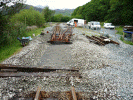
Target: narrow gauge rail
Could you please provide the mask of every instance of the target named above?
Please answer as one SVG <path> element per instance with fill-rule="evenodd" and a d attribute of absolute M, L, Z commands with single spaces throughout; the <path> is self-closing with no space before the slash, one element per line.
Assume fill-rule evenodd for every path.
<path fill-rule="evenodd" d="M 64 32 L 63 29 L 58 25 L 56 25 L 53 30 L 53 34 L 51 36 L 50 42 L 49 40 L 48 43 L 66 43 L 71 44 L 72 42 L 71 41 L 72 31 L 72 27 L 68 26 L 68 27 Z"/>
<path fill-rule="evenodd" d="M 10 100 L 21 100 L 19 99 L 26 100 L 86 100 L 88 99 L 84 99 L 86 98 L 81 95 L 85 92 L 77 92 L 75 91 L 75 87 L 73 86 L 71 86 L 70 91 L 66 91 L 62 92 L 61 91 L 57 92 L 53 92 L 51 91 L 52 92 L 41 91 L 41 87 L 39 86 L 38 85 L 37 91 L 32 91 L 29 93 L 20 93 L 23 94 L 22 96 L 14 95 L 13 98 L 9 99 Z"/>
<path fill-rule="evenodd" d="M 81 78 L 81 74 L 80 76 L 79 71 L 78 69 L 70 68 L 57 68 L 59 67 L 52 68 L 49 66 L 45 66 L 45 68 L 39 68 L 39 66 L 24 66 L 18 65 L 4 64 L 0 64 L 0 76 L 1 78 L 6 77 L 15 77 L 30 76 L 39 77 L 43 77 L 48 76 L 46 77 L 55 76 L 65 77 L 65 76 L 69 77 L 74 76 L 72 77 L 77 77 Z M 62 73 L 59 71 L 65 72 L 67 73 Z"/>

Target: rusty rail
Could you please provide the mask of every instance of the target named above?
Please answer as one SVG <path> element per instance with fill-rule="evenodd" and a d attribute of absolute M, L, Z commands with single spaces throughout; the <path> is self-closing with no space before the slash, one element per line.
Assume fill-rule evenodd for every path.
<path fill-rule="evenodd" d="M 40 95 L 41 87 L 39 85 L 36 93 L 35 98 L 34 100 L 40 100 Z"/>
<path fill-rule="evenodd" d="M 53 34 L 51 36 L 50 42 L 49 40 L 48 43 L 52 43 L 56 42 L 57 44 L 57 42 L 62 43 L 72 43 L 70 41 L 72 34 L 72 29 L 73 28 L 69 27 L 63 32 L 63 29 L 58 25 L 56 26 L 55 26 L 53 30 Z"/>
<path fill-rule="evenodd" d="M 44 97 L 41 97 L 41 91 L 42 93 L 41 88 L 39 85 L 34 99 L 35 100 L 40 100 Z M 74 86 L 71 87 L 72 100 L 77 100 L 77 98 Z M 45 93 L 46 93 L 46 92 L 45 91 Z"/>
<path fill-rule="evenodd" d="M 77 77 L 81 78 L 81 75 L 79 74 L 79 70 L 77 69 L 63 68 L 65 67 L 60 68 L 54 67 L 56 68 L 53 68 L 46 66 L 47 67 L 43 66 L 46 68 L 39 68 L 36 66 L 37 67 L 33 66 L 24 66 L 16 65 L 4 64 L 0 64 L 0 77 L 14 77 L 29 76 L 41 77 L 48 76 L 61 76 L 65 77 L 64 76 L 68 77 L 73 76 L 73 77 Z M 67 72 L 65 73 L 60 73 L 56 72 L 59 70 L 60 72 L 60 70 L 64 72 L 65 71 Z M 54 73 L 49 73 L 52 72 Z"/>
<path fill-rule="evenodd" d="M 71 87 L 73 100 L 77 100 L 77 99 L 74 86 Z"/>
<path fill-rule="evenodd" d="M 22 66 L 18 65 L 4 64 L 0 64 L 0 69 L 14 69 L 18 72 L 48 72 L 60 70 L 70 71 L 74 71 L 78 72 L 80 70 L 74 69 L 70 69 L 64 68 L 62 69 L 63 68 L 58 69 L 60 68 L 53 69 L 55 68 L 51 68 L 47 66 L 44 68 L 39 68 L 34 66 L 30 67 L 32 66 Z"/>

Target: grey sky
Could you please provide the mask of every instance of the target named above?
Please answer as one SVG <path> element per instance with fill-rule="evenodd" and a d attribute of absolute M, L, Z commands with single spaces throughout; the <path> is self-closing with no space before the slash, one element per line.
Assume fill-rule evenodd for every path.
<path fill-rule="evenodd" d="M 35 6 L 39 5 L 44 6 L 49 6 L 50 9 L 67 9 L 65 8 L 73 9 L 79 6 L 81 6 L 91 1 L 92 0 L 27 0 L 26 3 L 27 4 Z"/>

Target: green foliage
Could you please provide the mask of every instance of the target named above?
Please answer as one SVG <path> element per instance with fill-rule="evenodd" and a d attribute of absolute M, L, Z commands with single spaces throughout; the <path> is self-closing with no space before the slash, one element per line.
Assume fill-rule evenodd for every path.
<path fill-rule="evenodd" d="M 22 10 L 18 13 L 13 16 L 10 21 L 12 22 L 10 23 L 17 23 L 19 21 L 23 23 L 24 23 L 29 26 L 34 25 L 36 25 L 40 27 L 41 26 L 44 24 L 45 20 L 42 14 L 38 11 L 34 10 L 34 9 L 32 6 L 30 9 L 26 9 Z"/>
<path fill-rule="evenodd" d="M 133 5 L 133 0 L 91 0 L 91 1 L 82 6 L 77 7 L 73 12 L 72 15 L 73 19 L 74 17 L 86 19 L 87 21 L 91 21 L 110 22 L 116 25 L 133 25 L 133 17 L 132 19 L 133 13 L 133 8 L 132 3 Z"/>
<path fill-rule="evenodd" d="M 63 16 L 61 22 L 68 22 L 71 18 L 68 16 Z"/>
<path fill-rule="evenodd" d="M 6 10 L 4 10 L 0 11 L 0 24 L 1 22 L 0 29 L 0 61 L 1 61 L 6 58 L 12 55 L 17 50 L 21 48 L 20 42 L 17 39 L 17 37 L 21 37 L 20 38 L 24 36 L 24 37 L 29 36 L 30 36 L 34 33 L 32 32 L 31 34 L 27 34 L 26 29 L 26 25 L 32 25 L 43 26 L 43 25 L 45 21 L 44 16 L 39 12 L 34 10 L 33 8 L 21 10 L 20 12 L 18 11 L 22 8 L 22 4 L 18 4 L 12 7 L 7 7 Z M 38 34 L 40 34 L 41 30 L 39 30 Z M 18 0 L 20 1 L 22 0 Z"/>
<path fill-rule="evenodd" d="M 15 53 L 20 51 L 22 47 L 20 42 L 15 38 L 15 42 L 14 42 L 11 44 L 1 45 L 0 52 L 0 62 L 4 60 L 9 57 Z M 31 36 L 32 37 L 33 32 L 36 36 L 41 33 L 42 29 L 45 29 L 43 28 L 38 28 L 38 29 L 27 32 L 24 32 L 26 33 L 21 36 Z"/>
<path fill-rule="evenodd" d="M 15 52 L 19 51 L 22 47 L 21 45 L 20 47 L 20 42 L 18 41 L 17 40 L 14 44 L 10 45 L 6 45 L 0 48 L 3 48 L 1 49 L 0 50 L 0 62 L 4 60 L 14 54 Z"/>
<path fill-rule="evenodd" d="M 26 30 L 26 26 L 22 23 L 18 22 L 17 24 L 13 23 L 8 23 L 8 26 L 7 24 L 4 30 L 1 35 L 0 39 L 0 43 L 3 47 L 3 45 L 8 45 L 6 44 L 10 45 L 14 43 L 15 41 L 16 43 L 16 38 L 19 37 L 23 36 L 24 35 Z"/>
<path fill-rule="evenodd" d="M 10 45 L 17 41 L 17 37 L 27 36 L 26 33 L 26 25 L 32 26 L 30 25 L 32 25 L 43 26 L 43 25 L 45 21 L 43 16 L 39 11 L 35 11 L 32 7 L 30 9 L 26 9 L 22 10 L 18 13 L 10 17 L 12 18 L 9 18 L 8 15 L 4 16 L 0 16 L 1 19 L 0 20 L 2 23 L 1 29 L 2 28 L 0 35 L 0 43 L 1 47 L 0 48 L 3 46 L 8 44 L 9 45 Z"/>
<path fill-rule="evenodd" d="M 48 5 L 47 7 L 44 8 L 42 12 L 43 15 L 46 21 L 47 22 L 51 22 L 52 17 L 54 16 L 55 11 L 49 9 Z"/>
<path fill-rule="evenodd" d="M 63 10 L 61 9 L 57 9 L 56 11 L 55 9 L 55 14 L 54 15 L 62 14 L 63 16 L 67 16 L 71 17 L 71 15 L 74 10 L 75 9 L 67 9 Z"/>
<path fill-rule="evenodd" d="M 120 27 L 116 27 L 115 30 L 117 30 L 116 34 L 123 35 L 123 27 L 121 25 Z"/>
<path fill-rule="evenodd" d="M 121 35 L 120 40 L 127 44 L 133 45 L 133 42 L 124 40 L 124 39 Z"/>
<path fill-rule="evenodd" d="M 31 38 L 34 32 L 35 36 L 39 35 L 44 28 L 40 28 L 27 32 L 26 33 L 24 36 L 26 37 L 27 36 L 31 36 Z"/>
<path fill-rule="evenodd" d="M 119 31 L 117 31 L 116 34 L 123 35 L 123 32 Z"/>
<path fill-rule="evenodd" d="M 70 17 L 66 16 L 61 15 L 63 14 L 57 14 L 59 15 L 54 15 L 52 18 L 52 22 L 66 22 L 70 20 Z"/>

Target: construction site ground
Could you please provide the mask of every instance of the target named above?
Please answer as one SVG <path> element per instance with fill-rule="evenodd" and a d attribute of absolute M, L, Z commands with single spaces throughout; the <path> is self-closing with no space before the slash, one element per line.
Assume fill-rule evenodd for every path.
<path fill-rule="evenodd" d="M 115 30 L 107 30 L 101 29 L 110 35 L 111 39 L 116 41 L 120 43 L 120 45 L 108 44 L 104 46 L 100 46 L 89 41 L 83 34 L 90 35 L 94 35 L 98 36 L 101 31 L 95 31 L 85 28 L 74 28 L 72 34 L 76 34 L 72 36 L 72 44 L 51 44 L 46 42 L 49 40 L 52 33 L 52 29 L 54 25 L 50 25 L 52 26 L 44 29 L 45 32 L 50 31 L 44 35 L 39 35 L 33 38 L 33 40 L 18 53 L 14 55 L 2 62 L 2 64 L 8 64 L 28 66 L 37 66 L 41 68 L 48 66 L 52 68 L 72 68 L 79 69 L 79 73 L 81 74 L 82 78 L 76 77 L 61 77 L 58 75 L 47 77 L 33 77 L 35 76 L 27 77 L 12 77 L 0 78 L 0 96 L 3 100 L 4 97 L 12 98 L 16 93 L 21 93 L 18 95 L 22 95 L 21 92 L 28 93 L 31 91 L 36 91 L 38 86 L 40 86 L 42 91 L 48 91 L 46 92 L 55 91 L 53 92 L 59 91 L 63 92 L 64 91 L 70 91 L 72 85 L 74 85 L 76 92 L 83 92 L 82 96 L 87 100 L 91 99 L 120 100 L 133 100 L 133 46 L 126 44 L 119 40 L 119 36 L 115 34 Z M 61 23 L 60 25 L 64 30 L 68 28 L 65 23 Z M 55 73 L 54 71 L 50 74 Z M 64 71 L 63 73 L 68 73 Z"/>

